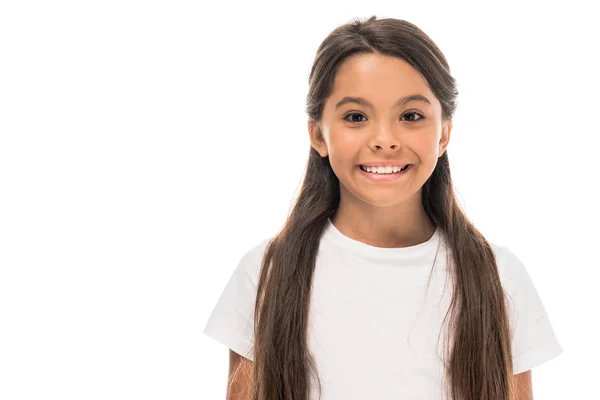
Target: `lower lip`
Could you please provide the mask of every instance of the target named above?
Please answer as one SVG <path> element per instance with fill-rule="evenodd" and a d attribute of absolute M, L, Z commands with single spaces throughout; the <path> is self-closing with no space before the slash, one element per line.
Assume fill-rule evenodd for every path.
<path fill-rule="evenodd" d="M 386 174 L 380 174 L 365 172 L 358 165 L 357 167 L 361 175 L 372 181 L 379 182 L 391 182 L 396 181 L 407 174 L 413 167 L 411 164 L 407 169 L 396 173 Z"/>

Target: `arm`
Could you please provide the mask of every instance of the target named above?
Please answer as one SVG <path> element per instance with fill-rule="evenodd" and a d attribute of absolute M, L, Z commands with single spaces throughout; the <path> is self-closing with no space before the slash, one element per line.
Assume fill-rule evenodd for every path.
<path fill-rule="evenodd" d="M 533 400 L 532 383 L 531 369 L 527 371 L 514 375 L 515 391 L 514 396 L 515 394 L 514 400 Z"/>
<path fill-rule="evenodd" d="M 229 372 L 226 396 L 226 400 L 250 400 L 250 392 L 252 380 L 252 361 L 229 349 Z"/>

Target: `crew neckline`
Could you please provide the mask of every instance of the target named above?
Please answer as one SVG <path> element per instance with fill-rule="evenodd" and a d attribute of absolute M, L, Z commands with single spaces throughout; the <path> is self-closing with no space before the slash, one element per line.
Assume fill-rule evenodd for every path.
<path fill-rule="evenodd" d="M 435 253 L 441 238 L 441 230 L 438 225 L 432 236 L 426 241 L 412 246 L 391 248 L 379 247 L 367 244 L 351 238 L 345 235 L 336 228 L 329 217 L 323 233 L 324 238 L 349 251 L 364 257 L 372 259 L 401 260 L 420 258 Z"/>

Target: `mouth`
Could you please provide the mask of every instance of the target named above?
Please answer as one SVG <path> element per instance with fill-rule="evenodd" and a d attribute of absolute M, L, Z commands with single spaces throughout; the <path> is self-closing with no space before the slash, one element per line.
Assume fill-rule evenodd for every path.
<path fill-rule="evenodd" d="M 408 164 L 400 169 L 396 167 L 392 168 L 390 173 L 390 167 L 380 173 L 374 170 L 369 171 L 363 166 L 359 164 L 359 174 L 368 180 L 372 182 L 384 183 L 389 182 L 404 181 L 407 174 L 409 174 L 412 169 L 413 165 L 412 164 Z"/>
<path fill-rule="evenodd" d="M 404 171 L 408 169 L 412 166 L 412 164 L 408 164 L 401 168 L 396 167 L 390 168 L 386 168 L 381 172 L 377 172 L 382 170 L 373 168 L 369 168 L 369 170 L 366 169 L 368 168 L 362 165 L 359 165 L 359 167 L 363 172 L 378 175 L 387 175 L 396 174 Z"/>

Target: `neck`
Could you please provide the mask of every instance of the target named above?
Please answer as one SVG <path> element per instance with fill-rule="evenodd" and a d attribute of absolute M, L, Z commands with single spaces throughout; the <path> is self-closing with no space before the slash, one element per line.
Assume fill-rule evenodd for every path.
<path fill-rule="evenodd" d="M 386 248 L 394 248 L 414 246 L 425 242 L 430 239 L 435 231 L 436 227 L 426 213 L 422 205 L 420 194 L 413 199 L 409 199 L 403 203 L 388 207 L 380 207 L 365 203 L 350 202 L 341 200 L 339 205 L 331 220 L 335 227 L 346 236 L 369 245 Z"/>

